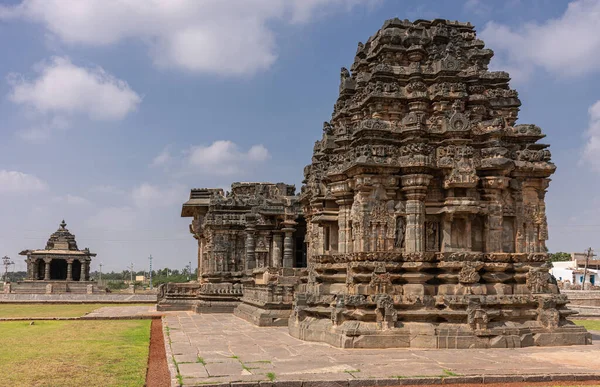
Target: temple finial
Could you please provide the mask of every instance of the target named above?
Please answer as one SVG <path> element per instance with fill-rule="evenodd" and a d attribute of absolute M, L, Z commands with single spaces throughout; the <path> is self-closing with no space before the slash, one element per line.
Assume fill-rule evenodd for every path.
<path fill-rule="evenodd" d="M 65 229 L 67 224 L 66 223 L 64 219 L 63 219 L 60 225 L 61 229 L 65 230 L 63 229 Z"/>

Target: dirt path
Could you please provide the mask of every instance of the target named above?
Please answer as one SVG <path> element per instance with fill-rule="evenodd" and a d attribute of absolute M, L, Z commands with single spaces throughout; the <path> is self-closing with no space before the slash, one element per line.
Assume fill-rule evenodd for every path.
<path fill-rule="evenodd" d="M 146 379 L 146 387 L 160 387 L 169 386 L 171 382 L 170 375 L 167 363 L 162 326 L 162 319 L 158 318 L 153 318 L 151 325 L 150 346 L 149 350 L 148 369 Z"/>

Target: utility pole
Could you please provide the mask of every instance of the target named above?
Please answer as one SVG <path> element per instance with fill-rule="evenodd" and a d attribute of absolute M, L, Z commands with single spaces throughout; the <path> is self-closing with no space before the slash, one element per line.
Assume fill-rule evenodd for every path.
<path fill-rule="evenodd" d="M 14 265 L 14 262 L 7 256 L 5 256 L 2 258 L 3 264 L 5 266 L 4 281 L 5 282 L 7 281 L 8 275 L 8 268 L 10 265 Z"/>
<path fill-rule="evenodd" d="M 587 270 L 589 262 L 589 259 L 594 256 L 596 256 L 593 252 L 592 248 L 591 247 L 587 249 L 586 254 L 586 259 L 585 263 L 584 272 L 582 283 L 582 289 L 580 290 L 584 291 L 585 289 L 585 285 L 587 274 Z"/>
<path fill-rule="evenodd" d="M 130 271 L 130 283 L 133 284 L 133 270 L 134 266 L 132 262 L 129 267 Z"/>
<path fill-rule="evenodd" d="M 151 254 L 149 257 L 149 272 L 150 290 L 154 289 L 153 288 L 152 281 L 152 260 L 153 258 Z"/>
<path fill-rule="evenodd" d="M 189 261 L 189 275 L 188 282 L 192 277 L 192 270 L 191 261 Z"/>
<path fill-rule="evenodd" d="M 103 281 L 102 280 L 102 268 L 103 264 L 101 262 L 99 265 L 100 270 L 99 273 L 99 282 Z"/>

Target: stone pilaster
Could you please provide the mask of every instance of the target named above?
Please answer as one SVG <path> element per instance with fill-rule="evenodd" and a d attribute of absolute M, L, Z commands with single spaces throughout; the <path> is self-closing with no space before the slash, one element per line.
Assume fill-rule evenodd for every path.
<path fill-rule="evenodd" d="M 282 229 L 285 235 L 283 246 L 284 250 L 283 251 L 283 267 L 293 267 L 293 261 L 294 263 L 293 256 L 293 233 L 295 229 L 291 227 L 287 227 Z M 287 225 L 291 226 L 294 223 L 288 223 Z"/>
<path fill-rule="evenodd" d="M 424 235 L 425 209 L 425 205 L 424 201 L 426 196 L 428 186 L 432 176 L 427 174 L 411 174 L 402 176 L 402 188 L 406 197 L 406 231 L 405 252 L 422 252 L 425 250 Z"/>
<path fill-rule="evenodd" d="M 256 267 L 255 244 L 255 234 L 254 236 L 256 230 L 255 225 L 255 220 L 254 215 L 246 215 L 246 236 L 245 251 L 246 249 L 245 269 L 248 270 L 254 269 Z"/>
<path fill-rule="evenodd" d="M 482 177 L 481 182 L 484 193 L 484 197 L 488 204 L 488 220 L 486 229 L 487 235 L 485 246 L 486 246 L 486 252 L 503 252 L 503 210 L 501 196 L 502 190 L 507 188 L 510 178 L 497 176 L 491 176 L 489 177 Z"/>
<path fill-rule="evenodd" d="M 279 232 L 275 232 L 273 235 L 272 257 L 271 259 L 273 267 L 281 267 L 283 264 L 282 258 L 283 240 L 283 234 Z"/>

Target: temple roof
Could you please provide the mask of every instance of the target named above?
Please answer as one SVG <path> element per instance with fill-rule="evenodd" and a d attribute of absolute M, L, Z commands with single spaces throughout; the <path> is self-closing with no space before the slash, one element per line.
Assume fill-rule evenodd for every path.
<path fill-rule="evenodd" d="M 79 255 L 96 256 L 96 254 L 90 252 L 88 248 L 79 251 L 74 235 L 66 228 L 67 224 L 63 219 L 57 230 L 48 239 L 45 249 L 33 250 L 25 250 L 19 253 L 21 255 L 42 254 L 65 255 Z"/>

